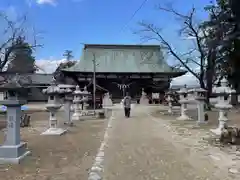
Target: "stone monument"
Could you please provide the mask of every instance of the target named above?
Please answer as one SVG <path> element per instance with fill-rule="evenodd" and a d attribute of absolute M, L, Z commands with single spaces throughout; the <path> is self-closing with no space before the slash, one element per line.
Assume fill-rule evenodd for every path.
<path fill-rule="evenodd" d="M 222 86 L 215 88 L 215 92 L 218 96 L 219 97 L 217 102 L 215 105 L 215 109 L 216 107 L 219 111 L 219 117 L 218 122 L 219 120 L 218 128 L 214 129 L 211 129 L 211 133 L 212 132 L 217 135 L 221 135 L 224 128 L 227 127 L 228 123 L 227 125 L 228 120 L 227 113 L 232 107 L 229 100 L 230 94 L 235 93 L 235 90 L 233 90 L 229 87 L 228 86 L 228 82 L 226 78 L 225 77 L 220 81 Z M 229 98 L 225 99 L 226 95 Z"/>
<path fill-rule="evenodd" d="M 180 98 L 179 102 L 181 105 L 181 113 L 180 117 L 177 118 L 177 120 L 190 120 L 190 117 L 186 114 L 187 106 L 188 99 L 187 98 L 188 92 L 185 84 L 183 88 L 182 88 L 178 91 L 176 92 L 179 94 Z"/>
<path fill-rule="evenodd" d="M 66 88 L 65 90 L 64 88 L 64 95 L 65 93 L 64 100 L 64 110 L 66 118 L 64 124 L 71 126 L 73 125 L 73 124 L 71 116 L 71 109 L 73 98 L 72 94 L 72 90 L 70 88 Z"/>
<path fill-rule="evenodd" d="M 21 110 L 21 106 L 26 103 L 26 100 L 24 100 L 20 99 L 20 97 L 19 93 L 25 88 L 21 83 L 20 77 L 18 75 L 13 79 L 8 80 L 6 83 L 0 86 L 0 90 L 7 93 L 7 99 L 5 100 L 1 100 L 0 103 L 1 104 L 7 107 L 7 124 L 5 138 L 4 142 L 0 147 L 0 163 L 11 163 L 18 164 L 20 161 L 22 159 L 30 153 L 31 152 L 27 150 L 27 145 L 25 142 L 21 142 L 20 135 L 20 126 Z"/>
<path fill-rule="evenodd" d="M 197 103 L 197 105 L 198 119 L 197 124 L 204 124 L 208 122 L 206 121 L 205 120 L 205 112 L 204 108 L 206 97 L 206 90 L 201 88 L 196 89 L 194 90 L 195 94 L 195 99 Z"/>
<path fill-rule="evenodd" d="M 63 129 L 58 127 L 58 121 L 56 115 L 56 113 L 62 106 L 60 99 L 60 94 L 63 94 L 64 92 L 64 90 L 59 88 L 56 83 L 54 79 L 51 85 L 46 89 L 43 90 L 43 93 L 48 95 L 48 102 L 46 106 L 46 109 L 50 112 L 49 123 L 49 128 L 44 132 L 40 135 L 61 135 L 65 133 L 67 131 Z"/>
<path fill-rule="evenodd" d="M 140 104 L 147 105 L 149 104 L 149 100 L 146 93 L 145 92 L 143 88 L 142 89 L 142 94 L 140 100 Z"/>

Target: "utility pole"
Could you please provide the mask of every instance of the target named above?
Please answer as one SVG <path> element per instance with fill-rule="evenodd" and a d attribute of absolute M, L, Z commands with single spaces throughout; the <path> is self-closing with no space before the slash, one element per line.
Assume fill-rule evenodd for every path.
<path fill-rule="evenodd" d="M 65 58 L 66 56 L 66 60 L 69 61 L 73 58 L 72 51 L 70 50 L 66 50 L 63 55 Z"/>

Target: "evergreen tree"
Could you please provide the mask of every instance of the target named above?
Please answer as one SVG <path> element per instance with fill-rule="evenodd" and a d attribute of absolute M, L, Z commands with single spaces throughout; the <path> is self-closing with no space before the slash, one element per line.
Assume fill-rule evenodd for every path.
<path fill-rule="evenodd" d="M 219 70 L 222 75 L 227 75 L 232 82 L 236 82 L 232 84 L 237 85 L 236 81 L 238 76 L 240 75 L 240 61 L 237 60 L 240 58 L 240 39 L 239 41 L 240 35 L 240 10 L 236 7 L 239 7 L 240 3 L 238 0 L 216 0 L 216 4 L 212 4 L 206 7 L 206 9 L 209 13 L 210 17 L 209 20 L 204 23 L 204 26 L 207 26 L 211 35 L 208 40 L 209 43 L 215 44 L 216 49 L 218 53 L 217 54 L 217 59 L 216 63 L 218 63 Z"/>
<path fill-rule="evenodd" d="M 58 82 L 60 83 L 64 83 L 68 84 L 67 83 L 71 84 L 74 82 L 72 81 L 68 78 L 64 77 L 64 75 L 62 71 L 62 69 L 69 68 L 75 65 L 76 63 L 76 61 L 73 61 L 72 58 L 73 58 L 72 51 L 70 50 L 66 50 L 63 55 L 63 56 L 67 58 L 66 59 L 67 61 L 60 63 L 56 70 L 55 69 L 54 76 L 57 81 Z"/>
<path fill-rule="evenodd" d="M 20 37 L 14 42 L 15 49 L 12 53 L 11 59 L 8 65 L 7 72 L 20 73 L 33 73 L 36 71 L 35 64 L 35 59 L 32 54 L 34 54 L 33 53 L 32 49 L 28 43 L 26 43 L 24 38 Z"/>

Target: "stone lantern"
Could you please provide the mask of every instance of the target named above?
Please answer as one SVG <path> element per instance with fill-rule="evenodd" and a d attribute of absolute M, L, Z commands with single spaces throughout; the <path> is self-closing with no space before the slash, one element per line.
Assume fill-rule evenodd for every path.
<path fill-rule="evenodd" d="M 49 127 L 46 131 L 41 134 L 44 135 L 61 135 L 65 133 L 67 131 L 63 129 L 58 127 L 58 121 L 56 115 L 57 111 L 62 107 L 60 96 L 60 95 L 64 93 L 64 90 L 59 88 L 55 82 L 55 80 L 53 80 L 52 84 L 46 89 L 43 90 L 43 93 L 48 95 L 48 102 L 46 106 L 46 109 L 50 112 L 49 123 Z"/>
<path fill-rule="evenodd" d="M 206 123 L 205 118 L 204 108 L 206 97 L 206 90 L 202 88 L 197 88 L 199 89 L 195 89 L 195 99 L 197 102 L 198 118 L 198 119 L 197 123 L 200 124 Z"/>
<path fill-rule="evenodd" d="M 173 96 L 173 92 L 171 90 L 166 93 L 167 97 L 168 107 L 168 114 L 173 114 L 173 109 L 172 111 L 173 105 L 172 106 L 173 101 L 173 97 L 171 96 Z"/>
<path fill-rule="evenodd" d="M 90 94 L 91 93 L 87 91 L 87 87 L 85 86 L 83 91 L 82 92 L 82 96 L 83 110 L 86 111 L 88 107 L 88 103 L 86 102 L 88 102 L 88 98 Z"/>
<path fill-rule="evenodd" d="M 228 117 L 227 118 L 227 113 L 232 107 L 229 100 L 230 95 L 235 92 L 235 91 L 228 87 L 228 82 L 226 78 L 223 78 L 221 81 L 221 86 L 216 88 L 214 92 L 218 95 L 218 101 L 215 105 L 215 109 L 216 107 L 219 111 L 219 121 L 218 128 L 214 129 L 211 129 L 211 133 L 212 132 L 217 135 L 221 135 L 222 132 L 225 127 L 227 127 Z M 228 98 L 225 99 L 226 95 Z"/>
<path fill-rule="evenodd" d="M 20 135 L 20 121 L 22 112 L 21 111 L 21 105 L 26 104 L 26 100 L 20 99 L 20 94 L 24 87 L 21 82 L 20 78 L 17 74 L 15 78 L 15 79 L 8 80 L 6 83 L 0 86 L 0 90 L 6 93 L 7 93 L 7 99 L 5 100 L 1 100 L 0 103 L 1 104 L 7 107 L 7 124 L 5 138 L 4 142 L 0 147 L 0 163 L 13 163 L 18 164 L 20 161 L 22 159 L 30 153 L 31 152 L 27 150 L 27 145 L 25 142 L 21 142 Z"/>
<path fill-rule="evenodd" d="M 82 102 L 82 91 L 81 91 L 79 86 L 77 84 L 75 91 L 73 93 L 74 98 L 73 99 L 73 103 L 75 104 L 74 108 L 74 112 L 72 116 L 72 120 L 75 121 L 80 120 L 81 114 L 81 108 L 80 106 Z"/>
<path fill-rule="evenodd" d="M 180 98 L 179 102 L 181 105 L 181 113 L 180 117 L 177 118 L 177 120 L 189 120 L 190 118 L 186 113 L 188 100 L 187 98 L 188 92 L 185 84 L 183 88 L 182 88 L 178 91 L 176 92 L 179 94 Z"/>

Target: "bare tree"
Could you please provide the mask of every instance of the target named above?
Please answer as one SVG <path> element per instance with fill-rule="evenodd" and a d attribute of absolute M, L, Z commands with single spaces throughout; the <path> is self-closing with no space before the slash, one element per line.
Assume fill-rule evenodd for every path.
<path fill-rule="evenodd" d="M 10 19 L 4 12 L 0 12 L 0 20 L 2 20 L 4 25 L 1 30 L 2 30 L 1 35 L 0 50 L 0 71 L 3 71 L 6 66 L 11 59 L 11 55 L 12 56 L 14 51 L 18 50 L 22 50 L 20 49 L 24 47 L 23 46 L 19 46 L 18 43 L 16 43 L 19 38 L 27 39 L 28 33 L 26 27 L 25 29 L 26 21 L 27 19 L 25 15 L 21 17 L 16 20 L 10 20 Z M 42 46 L 38 44 L 34 34 L 31 36 L 33 37 L 33 41 L 32 43 L 28 42 L 26 43 L 29 43 L 29 47 L 33 50 L 35 50 L 35 48 Z"/>
<path fill-rule="evenodd" d="M 177 52 L 175 48 L 165 39 L 162 33 L 162 29 L 153 24 L 145 22 L 139 22 L 141 29 L 138 33 L 140 34 L 142 39 L 146 41 L 153 40 L 157 40 L 161 45 L 164 50 L 171 56 L 178 61 L 178 65 L 184 68 L 190 73 L 198 80 L 201 87 L 208 90 L 208 99 L 210 95 L 212 87 L 207 87 L 212 85 L 213 78 L 214 74 L 214 57 L 215 49 L 213 45 L 210 48 L 210 44 L 206 42 L 209 35 L 210 30 L 201 25 L 201 23 L 196 23 L 196 9 L 192 8 L 190 12 L 186 14 L 183 14 L 174 9 L 172 6 L 166 7 L 159 6 L 158 9 L 161 11 L 172 14 L 175 17 L 181 22 L 180 26 L 179 35 L 181 39 L 185 39 L 190 38 L 193 43 L 192 47 L 188 52 L 182 53 Z M 205 80 L 208 82 L 205 85 Z"/>

